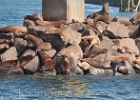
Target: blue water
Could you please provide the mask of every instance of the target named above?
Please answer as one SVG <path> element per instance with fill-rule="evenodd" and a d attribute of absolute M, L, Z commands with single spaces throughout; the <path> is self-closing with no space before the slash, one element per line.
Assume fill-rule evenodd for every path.
<path fill-rule="evenodd" d="M 74 77 L 66 76 L 45 76 L 47 77 L 40 76 L 26 75 L 24 76 L 10 76 L 0 77 L 0 100 L 140 100 L 140 75 L 130 76 L 132 75 L 126 76 L 99 77 L 95 76 L 72 76 Z M 42 4 L 41 0 L 0 0 L 0 27 L 10 25 L 22 25 L 23 23 L 23 16 L 27 14 L 32 14 L 36 12 L 40 13 L 41 15 L 42 9 Z M 136 12 L 132 12 L 130 13 L 124 12 L 120 13 L 118 8 L 116 7 L 110 7 L 111 12 L 109 16 L 118 16 L 132 18 L 135 13 Z M 89 14 L 98 11 L 103 7 L 101 6 L 93 5 L 89 4 L 85 4 L 85 17 Z"/>

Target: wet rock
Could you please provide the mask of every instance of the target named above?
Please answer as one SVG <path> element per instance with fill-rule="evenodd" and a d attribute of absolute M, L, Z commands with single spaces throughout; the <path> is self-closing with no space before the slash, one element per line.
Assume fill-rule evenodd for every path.
<path fill-rule="evenodd" d="M 3 53 L 1 55 L 1 59 L 2 61 L 11 60 L 16 60 L 17 58 L 18 53 L 16 49 L 16 47 L 12 46 L 14 47 L 11 47 Z"/>
<path fill-rule="evenodd" d="M 30 74 L 35 73 L 39 68 L 39 64 L 40 66 L 39 61 L 39 57 L 37 56 L 35 56 L 29 63 L 25 65 L 23 69 L 25 74 Z"/>
<path fill-rule="evenodd" d="M 129 37 L 129 32 L 130 32 L 128 28 L 125 26 L 119 23 L 115 22 L 111 22 L 108 26 L 106 30 L 105 30 L 103 34 L 109 37 L 110 38 L 114 38 L 112 39 L 116 38 L 120 38 Z"/>

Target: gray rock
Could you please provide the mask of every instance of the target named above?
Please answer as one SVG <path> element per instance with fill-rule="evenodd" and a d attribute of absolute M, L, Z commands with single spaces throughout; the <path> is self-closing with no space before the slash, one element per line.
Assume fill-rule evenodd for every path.
<path fill-rule="evenodd" d="M 53 57 L 55 55 L 56 51 L 55 49 L 50 49 L 52 50 L 44 51 L 44 52 L 51 57 Z"/>
<path fill-rule="evenodd" d="M 96 24 L 97 28 L 99 29 L 101 33 L 106 30 L 106 29 L 108 26 L 108 24 L 102 21 L 98 21 Z"/>
<path fill-rule="evenodd" d="M 37 56 L 35 56 L 29 63 L 25 65 L 23 69 L 24 69 L 25 73 L 28 73 L 26 74 L 30 73 L 34 73 L 38 70 L 39 66 L 39 57 Z"/>
<path fill-rule="evenodd" d="M 18 53 L 16 49 L 16 47 L 12 46 L 14 47 L 11 47 L 3 53 L 1 55 L 1 59 L 2 61 L 11 60 L 16 60 L 17 58 Z"/>
<path fill-rule="evenodd" d="M 137 37 L 139 33 L 138 28 L 138 26 L 133 26 L 135 25 L 131 26 L 127 26 L 127 28 L 128 28 L 130 32 L 129 33 L 129 37 L 134 39 L 135 38 Z"/>
<path fill-rule="evenodd" d="M 23 26 L 30 27 L 31 26 L 35 26 L 35 23 L 31 20 L 24 20 Z"/>
<path fill-rule="evenodd" d="M 119 23 L 115 22 L 111 22 L 108 26 L 104 33 L 104 35 L 108 36 L 110 38 L 120 38 L 129 37 L 129 32 L 130 32 L 128 28 L 125 26 Z"/>

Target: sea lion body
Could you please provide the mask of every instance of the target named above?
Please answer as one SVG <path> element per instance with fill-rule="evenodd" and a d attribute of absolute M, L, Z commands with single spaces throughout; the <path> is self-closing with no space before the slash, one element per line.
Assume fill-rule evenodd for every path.
<path fill-rule="evenodd" d="M 9 43 L 10 43 L 10 40 L 9 40 L 5 38 L 4 39 L 0 39 L 0 44 Z"/>
<path fill-rule="evenodd" d="M 102 21 L 108 24 L 111 22 L 111 18 L 107 15 L 99 15 L 93 19 L 93 23 L 96 23 L 98 21 Z"/>
<path fill-rule="evenodd" d="M 82 38 L 81 36 L 82 43 L 83 41 L 86 45 L 89 41 L 89 44 L 87 48 L 86 47 L 86 52 L 90 50 L 93 45 L 100 45 L 100 39 L 98 37 L 94 36 L 83 36 Z"/>
<path fill-rule="evenodd" d="M 44 21 L 38 20 L 34 23 L 36 23 L 36 25 L 43 26 L 51 26 L 60 27 L 61 24 L 67 25 L 68 23 L 68 22 L 64 20 L 54 21 Z"/>
<path fill-rule="evenodd" d="M 120 46 L 117 50 L 118 52 L 123 53 L 128 53 L 132 54 L 132 50 L 130 50 L 130 48 L 126 46 Z"/>
<path fill-rule="evenodd" d="M 133 24 L 137 24 L 139 22 L 140 18 L 140 12 L 137 12 L 134 16 L 131 21 Z"/>
<path fill-rule="evenodd" d="M 134 60 L 131 62 L 134 64 L 136 64 L 140 66 L 140 59 L 139 58 Z"/>
<path fill-rule="evenodd" d="M 131 65 L 130 59 L 126 57 L 122 56 L 111 56 L 111 61 L 113 62 L 117 61 L 118 62 L 122 62 L 123 60 L 127 60 Z"/>
<path fill-rule="evenodd" d="M 57 35 L 61 38 L 65 37 L 64 36 L 64 34 L 63 34 L 61 29 L 57 28 L 50 28 L 46 30 L 42 33 L 45 34 L 50 34 L 54 35 L 52 34 Z"/>
<path fill-rule="evenodd" d="M 132 24 L 130 21 L 122 20 L 117 17 L 115 17 L 110 21 L 117 22 L 126 26 L 131 26 Z"/>
<path fill-rule="evenodd" d="M 35 22 L 38 20 L 44 21 L 43 20 L 43 16 L 37 13 L 35 13 L 31 15 L 25 15 L 24 18 L 25 20 L 29 19 L 27 20 L 31 20 Z"/>
<path fill-rule="evenodd" d="M 47 71 L 53 71 L 55 67 L 55 65 L 53 59 L 43 51 L 39 50 L 37 52 L 40 58 L 41 62 L 42 66 L 43 65 L 41 69 L 41 71 L 44 71 L 42 72 Z"/>
<path fill-rule="evenodd" d="M 89 18 L 93 19 L 99 15 L 109 15 L 110 11 L 109 6 L 108 8 L 109 4 L 110 3 L 105 3 L 102 8 L 102 10 L 88 15 L 87 18 Z"/>

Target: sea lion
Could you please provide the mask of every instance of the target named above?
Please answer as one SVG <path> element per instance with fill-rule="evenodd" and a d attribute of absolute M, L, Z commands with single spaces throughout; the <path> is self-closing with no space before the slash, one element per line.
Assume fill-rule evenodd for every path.
<path fill-rule="evenodd" d="M 83 54 L 83 58 L 92 58 L 102 53 L 105 53 L 109 50 L 104 48 L 102 49 L 94 49 L 90 50 L 92 51 L 86 52 Z"/>
<path fill-rule="evenodd" d="M 19 37 L 20 35 L 21 37 L 26 35 L 28 32 L 27 28 L 24 26 L 20 26 L 12 25 L 10 26 L 2 27 L 0 28 L 0 32 L 6 32 L 7 33 L 12 32 L 16 35 L 15 36 Z"/>
<path fill-rule="evenodd" d="M 35 22 L 38 20 L 44 21 L 43 20 L 43 16 L 37 13 L 35 13 L 31 15 L 25 15 L 24 18 L 25 20 L 29 19 L 27 20 L 31 20 Z"/>
<path fill-rule="evenodd" d="M 21 57 L 17 59 L 18 67 L 22 68 L 23 69 L 25 65 L 29 63 L 35 56 L 35 54 L 29 54 L 31 55 L 21 56 Z"/>
<path fill-rule="evenodd" d="M 53 59 L 43 51 L 42 50 L 38 50 L 37 53 L 39 55 L 41 63 L 41 65 L 43 65 L 41 68 L 42 73 L 43 72 L 48 71 L 53 71 L 55 67 L 55 65 Z"/>
<path fill-rule="evenodd" d="M 117 22 L 126 26 L 131 26 L 133 24 L 129 21 L 122 20 L 117 17 L 114 17 L 111 21 L 113 22 Z"/>
<path fill-rule="evenodd" d="M 86 48 L 85 52 L 89 51 L 93 45 L 100 45 L 100 39 L 98 37 L 94 36 L 83 36 L 82 38 L 81 36 L 81 41 L 86 44 L 88 44 L 87 48 Z"/>
<path fill-rule="evenodd" d="M 82 61 L 80 62 L 86 62 L 90 65 L 97 68 L 110 69 L 112 69 L 112 66 L 110 65 L 110 61 L 105 62 L 101 62 L 96 60 L 92 58 L 85 58 L 80 60 Z"/>
<path fill-rule="evenodd" d="M 0 51 L 4 49 L 6 49 L 10 48 L 9 44 L 7 43 L 3 43 L 5 44 L 0 44 Z"/>
<path fill-rule="evenodd" d="M 26 39 L 34 44 L 36 44 L 34 45 L 38 48 L 37 49 L 45 50 L 46 51 L 51 49 L 52 48 L 51 44 L 46 42 L 47 43 L 43 42 L 43 40 L 42 39 L 36 36 L 29 34 L 25 36 Z"/>
<path fill-rule="evenodd" d="M 0 40 L 0 44 L 9 43 L 10 43 L 10 40 L 9 40 L 5 38 L 1 39 Z"/>
<path fill-rule="evenodd" d="M 9 60 L 1 62 L 0 61 L 0 66 L 5 67 L 12 66 L 17 67 L 18 65 L 17 60 Z"/>
<path fill-rule="evenodd" d="M 50 34 L 54 35 L 52 34 L 57 35 L 61 38 L 65 37 L 64 36 L 64 35 L 61 29 L 59 28 L 50 28 L 46 29 L 43 33 L 44 34 Z"/>
<path fill-rule="evenodd" d="M 110 11 L 109 7 L 109 3 L 105 3 L 102 8 L 102 10 L 88 15 L 87 18 L 91 18 L 92 19 L 99 15 L 109 15 Z"/>
<path fill-rule="evenodd" d="M 100 15 L 96 16 L 93 20 L 93 23 L 97 23 L 95 22 L 100 21 L 107 23 L 108 25 L 111 21 L 111 18 L 107 15 Z"/>
<path fill-rule="evenodd" d="M 54 21 L 45 21 L 37 20 L 35 23 L 36 25 L 41 26 L 51 26 L 60 27 L 61 24 L 68 25 L 68 22 L 64 20 Z"/>
<path fill-rule="evenodd" d="M 140 66 L 140 58 L 133 60 L 132 63 L 133 65 L 136 64 Z"/>
<path fill-rule="evenodd" d="M 130 48 L 126 46 L 120 46 L 117 50 L 118 52 L 123 53 L 128 53 L 132 54 L 132 50 L 130 50 Z"/>
<path fill-rule="evenodd" d="M 130 59 L 128 57 L 120 56 L 111 56 L 111 62 L 116 62 L 114 61 L 121 62 L 124 60 L 128 61 L 131 65 Z"/>
<path fill-rule="evenodd" d="M 134 24 L 138 24 L 138 23 L 140 19 L 140 12 L 137 12 L 134 16 L 130 21 Z"/>

